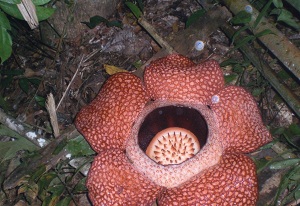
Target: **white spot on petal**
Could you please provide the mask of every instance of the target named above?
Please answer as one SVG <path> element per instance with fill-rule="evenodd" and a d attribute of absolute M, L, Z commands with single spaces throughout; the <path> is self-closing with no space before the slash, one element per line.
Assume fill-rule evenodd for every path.
<path fill-rule="evenodd" d="M 218 95 L 214 95 L 211 100 L 213 104 L 214 103 L 218 103 L 220 99 Z"/>

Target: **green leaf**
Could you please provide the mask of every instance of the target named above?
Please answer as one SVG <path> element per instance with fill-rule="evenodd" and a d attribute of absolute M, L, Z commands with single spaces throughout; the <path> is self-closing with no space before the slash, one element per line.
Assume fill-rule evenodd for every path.
<path fill-rule="evenodd" d="M 41 196 L 45 189 L 46 190 L 47 190 L 50 184 L 54 179 L 58 177 L 56 173 L 54 172 L 48 172 L 46 173 L 40 178 L 38 182 L 39 188 L 39 194 L 37 195 Z"/>
<path fill-rule="evenodd" d="M 223 67 L 230 65 L 236 64 L 240 64 L 239 63 L 237 60 L 230 58 L 226 60 L 222 62 L 221 62 L 220 66 Z"/>
<path fill-rule="evenodd" d="M 69 151 L 72 156 L 86 156 L 91 155 L 96 153 L 91 149 L 91 148 L 89 144 L 87 142 L 83 137 L 82 135 L 79 136 L 73 139 L 68 142 L 67 147 L 68 153 Z"/>
<path fill-rule="evenodd" d="M 252 92 L 253 97 L 254 96 L 258 96 L 261 95 L 261 94 L 264 90 L 264 88 L 254 88 Z"/>
<path fill-rule="evenodd" d="M 292 133 L 290 134 L 297 136 L 295 135 L 300 136 L 300 126 L 294 123 L 290 125 L 288 129 L 289 131 L 290 132 Z"/>
<path fill-rule="evenodd" d="M 3 29 L 11 30 L 10 22 L 9 21 L 4 13 L 0 10 L 0 23 L 1 27 L 5 28 Z"/>
<path fill-rule="evenodd" d="M 4 27 L 0 26 L 0 52 L 1 64 L 5 61 L 11 56 L 12 50 L 12 40 L 10 35 Z"/>
<path fill-rule="evenodd" d="M 46 4 L 50 2 L 52 0 L 32 0 L 33 4 L 37 6 L 45 5 Z"/>
<path fill-rule="evenodd" d="M 282 0 L 273 0 L 273 4 L 274 4 L 276 8 L 282 8 L 283 6 Z"/>
<path fill-rule="evenodd" d="M 255 159 L 254 161 L 256 165 L 257 171 L 257 173 L 261 172 L 265 167 L 269 165 L 271 161 L 266 159 L 267 158 L 263 158 L 259 159 Z"/>
<path fill-rule="evenodd" d="M 255 29 L 260 22 L 263 17 L 267 14 L 268 10 L 270 7 L 272 3 L 272 0 L 269 0 L 269 1 L 263 8 L 261 12 L 260 12 L 253 25 L 253 29 L 254 27 Z"/>
<path fill-rule="evenodd" d="M 234 16 L 230 21 L 233 25 L 237 25 L 249 23 L 251 20 L 251 14 L 247 12 L 244 10 L 241 11 Z"/>
<path fill-rule="evenodd" d="M 59 201 L 60 197 L 63 193 L 65 190 L 65 186 L 61 184 L 62 185 L 55 185 L 51 186 L 48 190 L 52 195 L 47 198 L 48 200 L 42 203 L 44 204 L 41 205 L 50 206 L 56 206 L 57 202 Z"/>
<path fill-rule="evenodd" d="M 300 1 L 298 0 L 286 0 L 289 4 L 293 6 L 296 10 L 298 10 L 299 13 L 300 11 Z"/>
<path fill-rule="evenodd" d="M 41 96 L 35 95 L 34 97 L 36 102 L 42 107 L 45 107 L 45 103 L 46 99 L 45 98 Z"/>
<path fill-rule="evenodd" d="M 299 200 L 300 198 L 300 189 L 298 188 L 295 193 L 295 195 L 294 195 L 296 200 Z"/>
<path fill-rule="evenodd" d="M 38 87 L 41 82 L 41 80 L 37 78 L 27 78 L 28 80 L 33 86 Z"/>
<path fill-rule="evenodd" d="M 77 184 L 74 188 L 73 191 L 75 193 L 82 193 L 87 191 L 86 184 L 86 177 L 84 178 L 82 178 Z"/>
<path fill-rule="evenodd" d="M 249 25 L 246 25 L 244 26 L 234 33 L 232 37 L 232 43 L 234 43 L 236 38 L 237 37 L 241 34 L 240 33 L 248 29 L 249 27 Z"/>
<path fill-rule="evenodd" d="M 60 201 L 55 205 L 57 206 L 64 206 L 69 205 L 72 199 L 71 197 L 66 197 Z"/>
<path fill-rule="evenodd" d="M 42 21 L 48 19 L 55 11 L 55 9 L 53 8 L 46 7 L 40 6 L 36 6 L 36 10 L 38 19 L 38 21 Z"/>
<path fill-rule="evenodd" d="M 239 74 L 243 73 L 244 71 L 244 67 L 243 66 L 239 64 L 235 64 L 232 69 L 233 71 Z"/>
<path fill-rule="evenodd" d="M 201 9 L 191 14 L 191 15 L 188 19 L 186 23 L 186 28 L 188 28 L 191 24 L 195 23 L 198 19 L 206 13 L 207 12 L 203 9 Z"/>
<path fill-rule="evenodd" d="M 277 15 L 277 16 L 281 13 L 282 9 L 278 9 L 277 8 L 273 9 L 270 13 L 270 15 Z"/>
<path fill-rule="evenodd" d="M 0 70 L 0 73 L 6 76 L 7 75 L 11 76 L 15 76 L 24 74 L 24 70 L 18 69 L 8 69 L 4 70 Z"/>
<path fill-rule="evenodd" d="M 273 34 L 273 33 L 270 29 L 266 29 L 262 31 L 256 34 L 255 33 L 255 37 L 260 38 L 258 37 L 264 36 L 269 34 Z"/>
<path fill-rule="evenodd" d="M 232 74 L 224 76 L 225 82 L 226 83 L 230 83 L 235 80 L 236 80 L 236 79 L 238 75 L 236 74 Z"/>
<path fill-rule="evenodd" d="M 137 0 L 138 6 L 142 12 L 144 9 L 144 5 L 142 0 Z"/>
<path fill-rule="evenodd" d="M 294 166 L 294 165 L 299 163 L 300 161 L 300 159 L 298 158 L 294 158 L 296 159 L 287 159 L 279 161 L 273 162 L 275 163 L 270 164 L 270 169 L 283 169 L 290 166 Z"/>
<path fill-rule="evenodd" d="M 0 83 L 2 88 L 6 88 L 7 87 L 11 84 L 13 80 L 13 76 L 11 75 L 8 76 L 3 78 Z"/>
<path fill-rule="evenodd" d="M 141 16 L 142 14 L 142 13 L 140 9 L 135 4 L 131 2 L 125 2 L 126 5 L 131 11 L 138 20 Z"/>
<path fill-rule="evenodd" d="M 244 46 L 248 43 L 254 40 L 256 37 L 252 35 L 248 35 L 250 36 L 247 36 L 243 39 L 241 41 L 237 42 L 234 48 L 234 49 L 238 49 L 243 46 Z"/>
<path fill-rule="evenodd" d="M 115 20 L 107 22 L 106 26 L 107 25 L 109 27 L 115 27 L 122 28 L 123 26 L 122 22 Z"/>
<path fill-rule="evenodd" d="M 289 73 L 285 70 L 280 70 L 277 74 L 280 78 L 282 80 L 286 80 L 290 78 L 291 77 Z"/>
<path fill-rule="evenodd" d="M 62 148 L 63 150 L 66 145 L 67 143 L 67 140 L 64 139 L 64 140 L 61 141 L 61 142 L 55 149 L 52 153 L 52 155 L 55 155 L 60 154 L 58 153 L 62 151 Z"/>
<path fill-rule="evenodd" d="M 98 25 L 103 22 L 104 24 L 105 22 L 106 26 L 110 27 L 115 26 L 120 28 L 122 27 L 122 23 L 118 21 L 114 20 L 115 21 L 109 21 L 105 18 L 101 16 L 95 16 L 91 17 L 89 22 L 80 22 L 84 24 L 85 24 L 91 29 L 95 28 Z"/>
<path fill-rule="evenodd" d="M 293 17 L 292 13 L 285 9 L 282 9 L 282 10 L 280 14 L 277 19 L 279 21 L 281 21 L 294 28 L 298 30 L 300 30 L 300 24 L 297 23 L 293 18 Z"/>
<path fill-rule="evenodd" d="M 300 167 L 295 167 L 292 169 L 288 171 L 290 172 L 288 172 L 284 175 L 283 175 L 280 183 L 275 196 L 274 201 L 274 205 L 277 205 L 277 202 L 280 195 L 285 189 L 287 189 L 291 181 L 290 182 L 290 177 L 297 173 L 299 173 L 299 171 Z"/>
<path fill-rule="evenodd" d="M 3 125 L 0 125 L 0 135 L 4 136 L 8 136 L 16 139 L 14 141 L 0 142 L 0 152 L 1 150 L 0 157 L 0 161 L 1 163 L 6 160 L 10 159 L 14 157 L 18 151 L 23 150 L 33 151 L 39 148 L 31 142 L 25 138 L 21 136 L 12 130 L 8 128 Z"/>
<path fill-rule="evenodd" d="M 280 140 L 277 139 L 274 139 L 273 141 L 260 147 L 258 150 L 261 150 L 273 148 L 271 147 Z"/>
<path fill-rule="evenodd" d="M 24 19 L 17 6 L 18 5 L 5 3 L 4 2 L 0 2 L 0 7 L 5 13 L 9 14 L 9 15 L 21 20 L 25 20 Z M 42 21 L 47 19 L 54 13 L 55 9 L 53 8 L 46 7 L 40 6 L 36 6 L 36 11 L 38 19 L 38 21 Z"/>
<path fill-rule="evenodd" d="M 284 133 L 285 129 L 284 127 L 276 127 L 278 128 L 273 128 L 271 129 L 271 133 L 273 136 L 278 135 L 282 135 Z"/>
<path fill-rule="evenodd" d="M 38 192 L 38 185 L 34 182 L 30 181 L 32 182 L 29 182 L 20 186 L 20 188 L 18 190 L 18 194 L 23 193 L 24 193 L 25 196 L 28 201 L 30 202 L 36 199 Z"/>
<path fill-rule="evenodd" d="M 59 197 L 64 192 L 65 188 L 65 186 L 61 184 L 57 185 L 54 185 L 49 188 L 48 191 L 52 193 L 52 195 L 53 193 L 52 198 L 55 197 Z"/>
<path fill-rule="evenodd" d="M 80 22 L 84 24 L 85 24 L 91 29 L 95 28 L 96 26 L 103 22 L 106 24 L 107 24 L 108 20 L 105 18 L 101 16 L 94 16 L 90 18 L 89 22 Z"/>
<path fill-rule="evenodd" d="M 24 93 L 28 94 L 29 88 L 29 82 L 27 78 L 23 78 L 19 79 L 19 85 L 23 92 L 26 92 Z"/>
<path fill-rule="evenodd" d="M 6 13 L 11 16 L 21 20 L 25 20 L 24 19 L 17 6 L 18 5 L 12 4 L 11 4 L 3 2 L 0 1 L 0 8 Z"/>
<path fill-rule="evenodd" d="M 10 105 L 8 104 L 2 96 L 0 93 L 0 109 L 1 107 L 4 111 L 8 111 Z"/>
<path fill-rule="evenodd" d="M 21 0 L 0 0 L 0 2 L 3 2 L 11 4 L 17 4 L 21 3 Z"/>

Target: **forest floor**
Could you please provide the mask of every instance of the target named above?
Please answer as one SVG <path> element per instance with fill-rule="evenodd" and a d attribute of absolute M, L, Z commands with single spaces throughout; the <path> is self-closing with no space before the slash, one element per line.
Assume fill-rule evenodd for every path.
<path fill-rule="evenodd" d="M 0 106 L 6 114 L 35 131 L 50 143 L 55 139 L 52 129 L 48 111 L 45 106 L 46 98 L 51 92 L 55 98 L 58 126 L 61 135 L 74 130 L 74 119 L 81 108 L 91 102 L 97 94 L 105 80 L 113 73 L 124 70 L 137 74 L 142 73 L 143 65 L 161 51 L 161 47 L 153 38 L 153 33 L 146 32 L 126 5 L 120 5 L 109 21 L 116 20 L 122 24 L 122 28 L 101 23 L 92 29 L 86 27 L 80 36 L 74 39 L 58 37 L 46 43 L 42 41 L 39 31 L 35 30 L 31 31 L 23 24 L 18 23 L 18 34 L 13 38 L 13 56 L 0 67 L 0 97 Z M 267 166 L 273 160 L 281 160 L 287 158 L 299 159 L 299 151 L 288 144 L 286 134 L 295 146 L 300 145 L 299 119 L 271 85 L 247 58 L 233 45 L 231 40 L 218 28 L 210 28 L 210 25 L 204 25 L 205 35 L 205 48 L 199 52 L 193 48 L 184 54 L 198 64 L 210 58 L 220 62 L 227 84 L 242 86 L 250 92 L 258 103 L 264 123 L 272 132 L 275 142 L 268 148 L 249 154 L 258 165 L 258 173 L 260 196 L 258 205 L 271 205 L 278 189 L 281 185 L 280 179 L 289 171 L 289 167 L 272 170 Z M 84 187 L 85 173 L 79 172 L 78 165 L 69 164 L 70 159 L 63 158 L 52 164 L 50 168 L 38 170 L 39 166 L 27 169 L 33 172 L 21 178 L 16 182 L 3 183 L 15 169 L 23 163 L 33 161 L 41 155 L 42 151 L 30 147 L 30 151 L 19 151 L 15 149 L 4 149 L 1 158 L 0 180 L 3 188 L 0 193 L 0 205 L 64 205 L 67 201 L 71 205 L 89 205 L 86 188 Z M 173 1 L 146 0 L 144 4 L 144 17 L 156 30 L 156 34 L 165 38 L 166 42 L 171 42 L 170 38 L 175 38 L 178 32 L 185 30 L 190 15 L 204 6 L 193 0 Z M 257 42 L 253 40 L 253 45 L 261 51 L 257 56 L 272 65 L 274 69 L 279 71 L 282 66 L 269 52 Z M 299 48 L 300 44 L 300 33 L 283 24 L 278 24 L 277 28 L 291 41 Z M 286 83 L 290 86 L 292 92 L 299 98 L 300 94 L 299 81 L 295 78 L 289 78 Z M 80 147 L 75 152 L 78 157 L 93 157 L 91 150 L 82 151 L 85 147 Z M 283 202 L 294 188 L 284 188 L 278 199 Z M 4 133 L 0 133 L 0 142 L 12 142 L 12 137 Z M 292 206 L 298 203 L 290 199 L 284 204 Z M 89 163 L 92 159 L 86 159 L 82 165 Z M 221 64 L 229 60 L 232 64 Z M 79 138 L 77 132 L 72 138 Z M 73 146 L 77 147 L 78 142 L 74 141 Z M 290 75 L 287 71 L 281 75 Z M 20 145 L 14 145 L 10 147 L 20 147 Z M 300 197 L 299 193 L 296 199 Z"/>

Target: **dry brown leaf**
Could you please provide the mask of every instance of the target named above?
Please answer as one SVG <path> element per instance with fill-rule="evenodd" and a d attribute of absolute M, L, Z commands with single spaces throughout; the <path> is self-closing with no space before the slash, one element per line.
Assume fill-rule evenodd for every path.
<path fill-rule="evenodd" d="M 128 71 L 118 67 L 112 65 L 104 64 L 105 71 L 110 75 L 112 75 L 116 73 L 123 72 L 128 72 Z"/>

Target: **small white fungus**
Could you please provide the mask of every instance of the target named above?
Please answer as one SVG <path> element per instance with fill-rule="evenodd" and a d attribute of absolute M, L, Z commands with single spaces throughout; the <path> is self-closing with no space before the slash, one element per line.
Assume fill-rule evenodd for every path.
<path fill-rule="evenodd" d="M 244 9 L 245 9 L 246 12 L 251 14 L 253 11 L 253 9 L 251 5 L 246 5 Z"/>
<path fill-rule="evenodd" d="M 25 135 L 29 138 L 33 140 L 33 138 L 34 140 L 37 136 L 35 132 L 27 132 Z"/>
<path fill-rule="evenodd" d="M 195 43 L 195 45 L 194 45 L 196 50 L 199 51 L 203 50 L 205 45 L 203 41 L 199 40 L 198 39 Z"/>
<path fill-rule="evenodd" d="M 44 146 L 46 141 L 44 140 L 46 139 L 40 138 L 36 140 L 38 141 L 38 142 L 41 147 L 43 147 Z"/>

